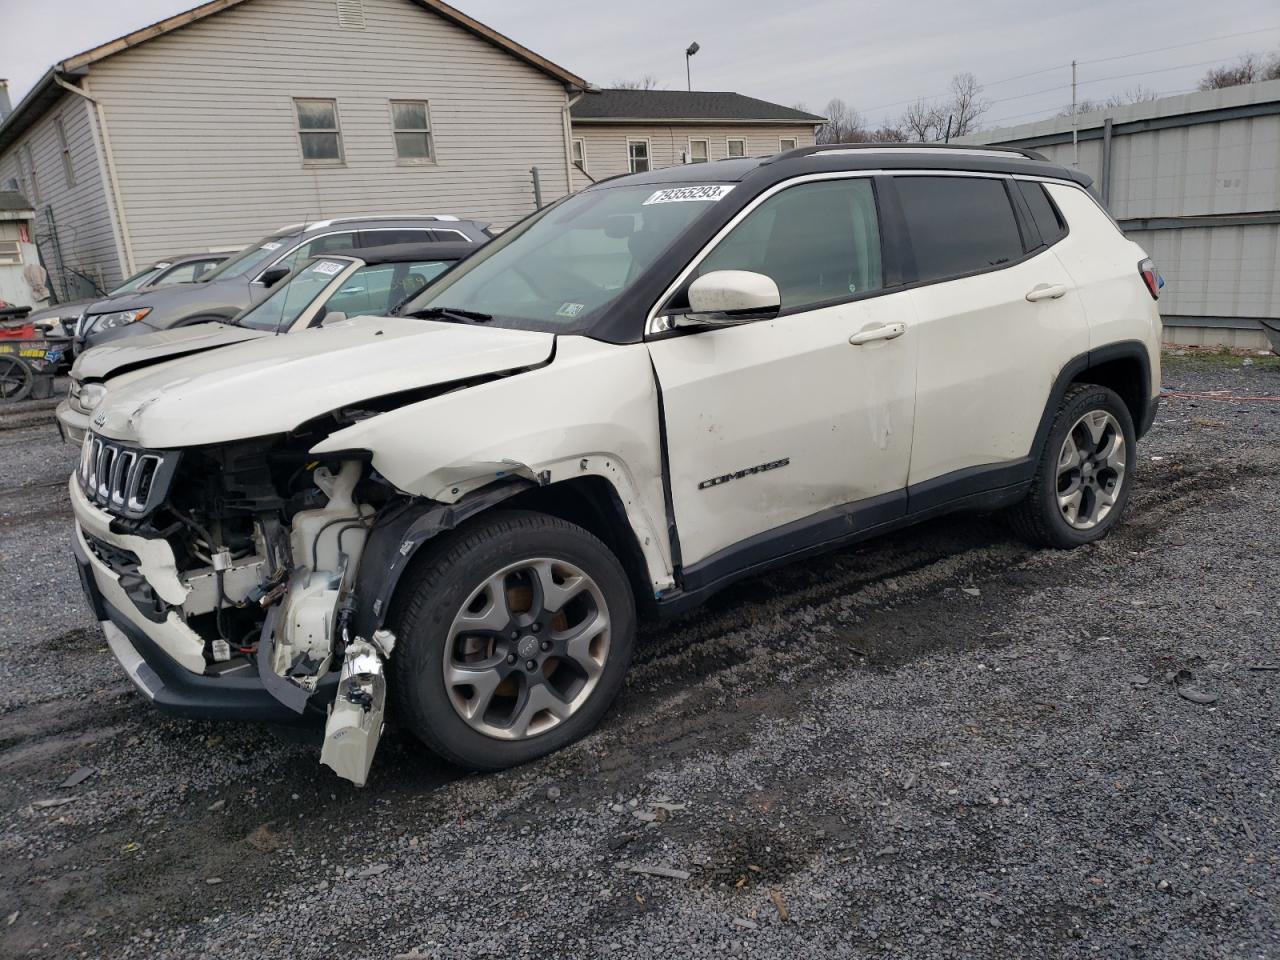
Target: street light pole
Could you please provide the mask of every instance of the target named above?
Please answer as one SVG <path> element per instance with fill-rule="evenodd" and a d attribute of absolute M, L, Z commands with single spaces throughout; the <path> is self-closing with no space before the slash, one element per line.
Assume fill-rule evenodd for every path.
<path fill-rule="evenodd" d="M 690 58 L 699 51 L 700 46 L 697 42 L 693 42 L 686 50 L 686 63 L 687 85 L 688 92 L 692 90 L 691 83 Z"/>

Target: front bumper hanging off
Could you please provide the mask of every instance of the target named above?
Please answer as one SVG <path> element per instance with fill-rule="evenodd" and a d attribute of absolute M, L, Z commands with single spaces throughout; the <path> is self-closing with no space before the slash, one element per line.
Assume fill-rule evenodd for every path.
<path fill-rule="evenodd" d="M 86 549 L 79 524 L 71 540 L 81 584 L 94 616 L 101 624 L 109 646 L 135 686 L 162 711 L 191 718 L 226 719 L 290 724 L 323 722 L 327 706 L 333 699 L 338 681 L 336 673 L 321 680 L 304 713 L 298 714 L 270 695 L 254 667 L 246 665 L 237 670 L 215 674 L 193 672 L 169 655 L 151 634 L 168 627 L 154 623 L 138 612 L 118 585 L 115 573 Z"/>

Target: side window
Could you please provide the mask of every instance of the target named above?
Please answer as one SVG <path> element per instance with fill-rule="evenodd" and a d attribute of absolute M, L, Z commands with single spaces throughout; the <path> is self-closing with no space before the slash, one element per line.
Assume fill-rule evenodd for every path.
<path fill-rule="evenodd" d="M 1066 227 L 1059 213 L 1050 200 L 1042 184 L 1028 181 L 1015 181 L 1030 210 L 1042 241 L 1047 246 L 1054 244 L 1066 234 Z"/>
<path fill-rule="evenodd" d="M 697 275 L 728 269 L 754 271 L 771 277 L 779 287 L 783 310 L 800 308 L 883 288 L 880 237 L 872 182 L 865 177 L 800 184 L 784 190 L 765 201 L 732 230 L 698 267 Z"/>
<path fill-rule="evenodd" d="M 957 276 L 998 267 L 1022 257 L 1024 251 L 1014 211 L 1001 179 L 973 177 L 911 177 L 895 177 L 914 255 L 918 280 L 925 281 Z"/>
<path fill-rule="evenodd" d="M 352 231 L 321 236 L 302 244 L 277 264 L 294 269 L 300 264 L 312 257 L 331 252 L 348 251 L 356 246 L 356 235 Z"/>
<path fill-rule="evenodd" d="M 746 142 L 744 138 L 727 138 L 727 156 L 731 158 L 738 157 L 746 157 Z"/>
<path fill-rule="evenodd" d="M 341 312 L 349 316 L 381 312 L 381 306 L 385 301 L 393 283 L 396 264 L 380 264 L 359 269 L 335 292 L 326 305 L 327 312 Z"/>
<path fill-rule="evenodd" d="M 709 141 L 705 139 L 692 139 L 688 142 L 690 147 L 689 154 L 689 163 L 704 163 L 709 161 Z"/>
<path fill-rule="evenodd" d="M 331 99 L 295 99 L 295 106 L 303 164 L 341 163 L 343 159 L 343 154 L 336 101 Z"/>
<path fill-rule="evenodd" d="M 425 229 L 383 229 L 360 231 L 360 240 L 361 246 L 366 248 L 400 244 L 429 242 L 433 239 L 432 231 Z"/>

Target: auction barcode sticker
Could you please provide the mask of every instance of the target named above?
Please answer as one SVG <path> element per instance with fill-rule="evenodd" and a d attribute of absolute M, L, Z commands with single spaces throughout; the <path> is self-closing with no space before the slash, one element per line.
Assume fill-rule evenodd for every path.
<path fill-rule="evenodd" d="M 733 189 L 733 185 L 715 184 L 679 187 L 658 190 L 645 200 L 643 205 L 673 202 L 706 201 L 719 201 Z"/>
<path fill-rule="evenodd" d="M 343 270 L 344 264 L 330 261 L 319 261 L 313 267 L 313 272 L 328 275 L 335 275 Z"/>

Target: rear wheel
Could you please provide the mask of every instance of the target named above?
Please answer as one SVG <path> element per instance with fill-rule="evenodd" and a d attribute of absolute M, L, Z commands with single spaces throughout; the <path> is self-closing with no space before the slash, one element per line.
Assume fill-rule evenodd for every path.
<path fill-rule="evenodd" d="M 0 401 L 19 401 L 26 398 L 32 391 L 34 379 L 31 367 L 18 357 L 8 356 L 0 356 Z"/>
<path fill-rule="evenodd" d="M 493 770 L 523 763 L 572 743 L 596 726 L 617 694 L 630 659 L 635 630 L 634 601 L 623 568 L 608 548 L 586 530 L 553 517 L 529 512 L 500 511 L 456 533 L 416 564 L 400 588 L 403 598 L 390 620 L 399 642 L 389 668 L 396 714 L 426 744 L 451 762 L 474 769 Z"/>
<path fill-rule="evenodd" d="M 1110 388 L 1083 384 L 1072 387 L 1060 403 L 1027 498 L 1012 511 L 1011 518 L 1018 532 L 1031 542 L 1059 548 L 1072 548 L 1103 538 L 1118 521 L 1127 502 L 1136 455 L 1135 431 L 1126 405 Z"/>

